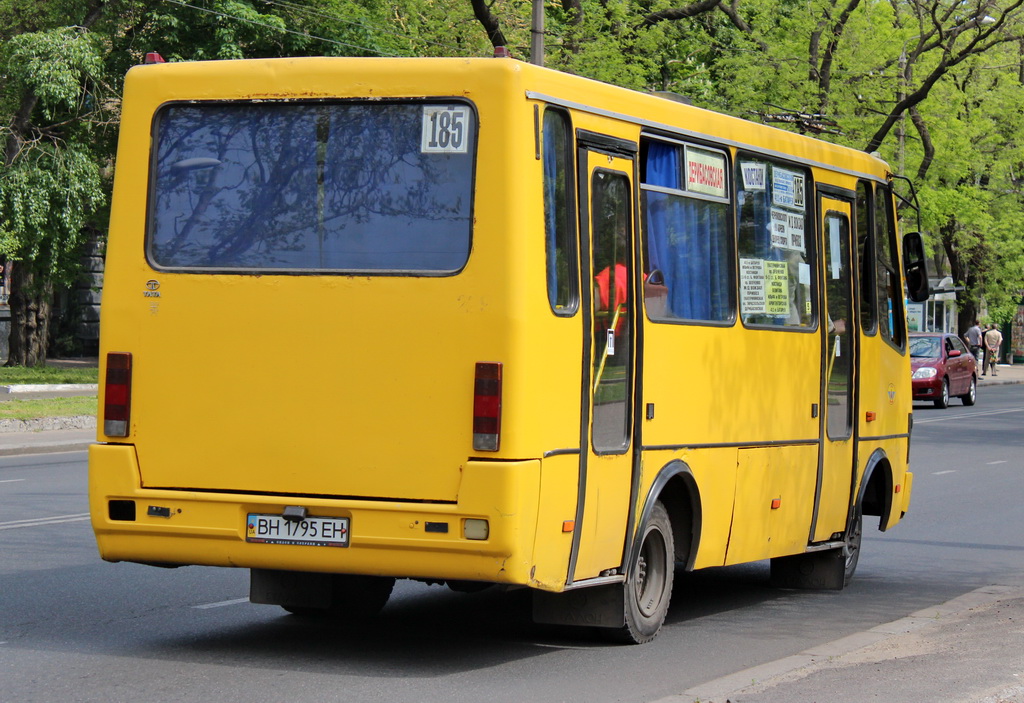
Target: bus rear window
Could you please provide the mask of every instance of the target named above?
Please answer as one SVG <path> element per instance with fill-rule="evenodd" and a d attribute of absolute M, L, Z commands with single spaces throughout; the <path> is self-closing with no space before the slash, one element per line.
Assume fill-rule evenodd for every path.
<path fill-rule="evenodd" d="M 156 267 L 175 269 L 302 272 L 377 272 L 440 275 L 456 272 L 465 265 L 470 251 L 476 126 L 474 111 L 467 103 L 403 103 L 393 102 L 285 103 L 243 103 L 172 104 L 162 108 L 156 120 L 148 235 L 148 256 Z"/>

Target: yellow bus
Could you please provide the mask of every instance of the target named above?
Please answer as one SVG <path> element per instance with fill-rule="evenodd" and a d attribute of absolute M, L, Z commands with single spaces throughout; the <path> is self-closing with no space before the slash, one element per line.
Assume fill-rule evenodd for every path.
<path fill-rule="evenodd" d="M 302 613 L 356 618 L 384 607 L 396 579 L 531 587 L 537 621 L 601 627 L 625 642 L 643 642 L 657 635 L 668 609 L 675 572 L 771 559 L 771 579 L 780 586 L 842 588 L 856 567 L 863 515 L 878 516 L 881 531 L 896 525 L 909 507 L 910 371 L 904 310 L 905 279 L 915 300 L 927 289 L 919 235 L 899 239 L 891 173 L 874 155 L 505 58 L 457 59 L 290 58 L 141 65 L 126 78 L 102 308 L 101 418 L 90 456 L 91 517 L 102 559 L 169 566 L 208 565 L 251 569 L 250 599 Z"/>

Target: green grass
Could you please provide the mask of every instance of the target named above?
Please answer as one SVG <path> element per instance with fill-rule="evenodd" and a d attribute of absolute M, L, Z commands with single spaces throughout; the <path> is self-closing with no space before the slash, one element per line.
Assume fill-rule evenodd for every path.
<path fill-rule="evenodd" d="M 94 384 L 98 382 L 98 369 L 94 367 L 80 368 L 66 368 L 51 366 L 17 367 L 0 367 L 0 385 L 37 384 Z"/>
<path fill-rule="evenodd" d="M 0 403 L 0 419 L 27 420 L 48 417 L 62 417 L 80 415 L 96 415 L 98 402 L 95 396 L 76 397 L 44 399 L 8 400 Z"/>

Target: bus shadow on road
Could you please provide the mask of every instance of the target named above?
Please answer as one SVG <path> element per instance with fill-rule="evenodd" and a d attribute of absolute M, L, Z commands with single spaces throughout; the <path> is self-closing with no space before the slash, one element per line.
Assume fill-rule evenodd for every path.
<path fill-rule="evenodd" d="M 343 624 L 333 619 L 292 616 L 273 606 L 243 605 L 255 618 L 243 624 L 237 620 L 225 627 L 211 626 L 206 632 L 153 638 L 140 654 L 198 662 L 225 658 L 244 665 L 357 676 L 436 677 L 476 670 L 542 655 L 554 649 L 599 649 L 619 647 L 598 629 L 533 624 L 530 590 L 495 587 L 475 593 L 455 593 L 444 587 L 400 581 L 392 600 L 377 617 L 358 624 Z M 785 595 L 768 585 L 768 562 L 690 572 L 677 571 L 672 603 L 666 623 L 666 631 L 691 620 L 754 606 Z"/>

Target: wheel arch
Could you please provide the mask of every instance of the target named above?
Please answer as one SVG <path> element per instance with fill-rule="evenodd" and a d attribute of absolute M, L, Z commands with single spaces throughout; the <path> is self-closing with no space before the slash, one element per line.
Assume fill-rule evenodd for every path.
<path fill-rule="evenodd" d="M 680 460 L 673 460 L 664 466 L 659 472 L 646 495 L 637 525 L 641 526 L 646 524 L 656 502 L 661 501 L 668 513 L 671 522 L 676 555 L 676 560 L 684 563 L 687 572 L 693 569 L 701 534 L 702 512 L 700 493 L 697 483 L 688 465 Z M 631 546 L 629 565 L 635 562 L 636 551 L 640 548 L 639 541 L 635 536 Z M 642 534 L 642 530 L 638 529 L 636 535 Z"/>
<path fill-rule="evenodd" d="M 879 531 L 885 531 L 891 514 L 893 499 L 893 469 L 888 457 L 882 449 L 878 448 L 869 457 L 854 506 L 855 511 L 859 505 L 863 515 L 879 516 Z"/>

